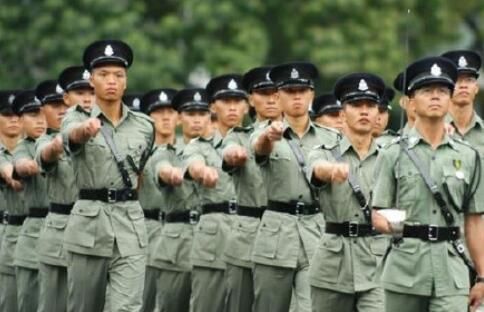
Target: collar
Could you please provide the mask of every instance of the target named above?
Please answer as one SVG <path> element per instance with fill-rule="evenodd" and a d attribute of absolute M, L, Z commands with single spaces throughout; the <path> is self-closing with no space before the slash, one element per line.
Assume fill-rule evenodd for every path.
<path fill-rule="evenodd" d="M 418 130 L 414 127 L 414 128 L 410 129 L 407 136 L 406 136 L 408 144 L 408 148 L 411 149 L 421 143 L 428 144 L 424 139 Z M 445 133 L 442 141 L 439 146 L 448 145 L 454 149 L 459 151 L 459 148 L 454 141 L 449 135 Z"/>
<path fill-rule="evenodd" d="M 98 105 L 93 105 L 90 115 L 90 117 L 98 118 L 101 116 L 103 116 L 105 120 L 109 121 L 111 123 L 107 117 L 105 116 L 103 112 Z M 122 114 L 119 123 L 120 125 L 128 116 L 128 115 L 132 113 L 130 109 L 123 103 L 122 103 L 121 107 L 122 111 Z"/>
<path fill-rule="evenodd" d="M 284 131 L 283 135 L 286 139 L 290 139 L 291 137 L 291 133 L 295 135 L 295 132 L 290 125 L 287 120 L 287 119 L 284 118 L 283 123 Z M 308 133 L 310 132 L 314 133 L 316 131 L 316 127 L 318 127 L 310 120 L 309 119 L 308 125 L 304 132 L 303 137 Z"/>
<path fill-rule="evenodd" d="M 339 143 L 339 146 L 341 155 L 343 155 L 351 150 L 357 155 L 357 153 L 348 137 L 344 136 L 342 136 L 342 138 Z M 378 152 L 378 150 L 376 142 L 373 138 L 370 147 L 368 153 L 365 158 L 366 158 Z"/>

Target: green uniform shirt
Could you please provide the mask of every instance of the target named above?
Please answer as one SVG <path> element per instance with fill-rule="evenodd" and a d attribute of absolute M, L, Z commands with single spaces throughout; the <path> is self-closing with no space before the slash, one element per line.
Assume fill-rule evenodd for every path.
<path fill-rule="evenodd" d="M 147 235 L 144 220 L 144 216 L 139 201 L 131 201 L 108 203 L 102 201 L 78 200 L 73 209 L 65 233 L 65 246 L 69 251 L 85 254 L 108 257 L 112 256 L 115 242 L 122 256 L 142 254 L 147 244 Z M 83 113 L 72 113 L 65 116 L 61 129 L 65 144 L 71 155 L 77 189 L 97 189 L 110 188 L 121 189 L 125 188 L 121 174 L 118 169 L 116 162 L 103 136 L 99 133 L 83 145 L 77 145 L 70 144 L 68 139 L 71 129 L 85 120 L 87 116 Z M 104 115 L 96 104 L 90 113 L 90 117 L 99 118 L 103 121 L 104 125 L 111 129 L 114 141 L 119 152 L 125 156 L 130 155 L 138 168 L 140 164 L 141 157 L 145 150 L 151 149 L 154 137 L 152 120 L 144 114 L 131 111 L 127 106 L 122 105 L 122 118 L 115 128 Z M 126 164 L 127 169 L 134 188 L 138 186 L 138 176 L 132 165 Z"/>
<path fill-rule="evenodd" d="M 222 138 L 216 135 L 211 138 L 207 139 L 200 137 L 192 140 L 185 148 L 183 153 L 184 167 L 187 168 L 196 161 L 202 161 L 206 165 L 217 169 L 219 178 L 215 188 L 207 188 L 198 183 L 195 184 L 195 189 L 200 205 L 226 203 L 236 199 L 236 195 L 232 179 L 229 174 L 222 170 L 222 157 L 221 153 L 222 143 Z M 192 265 L 217 269 L 225 269 L 226 266 L 222 256 L 225 249 L 227 236 L 230 232 L 231 223 L 233 218 L 229 215 L 221 213 L 211 213 L 200 216 L 200 220 L 195 229 L 193 245 L 191 256 Z"/>
<path fill-rule="evenodd" d="M 288 203 L 292 201 L 301 201 L 308 204 L 312 204 L 311 191 L 305 179 L 304 175 L 292 150 L 288 143 L 288 139 L 295 140 L 302 150 L 307 164 L 307 156 L 313 148 L 322 144 L 335 145 L 339 139 L 339 135 L 336 131 L 317 126 L 310 121 L 302 138 L 298 137 L 285 120 L 284 122 L 285 131 L 282 139 L 275 143 L 271 154 L 267 156 L 257 156 L 262 173 L 266 177 L 268 200 Z M 296 269 L 300 247 L 304 249 L 308 259 L 312 259 L 324 226 L 324 219 L 321 213 L 301 217 L 270 211 L 266 211 L 261 221 L 255 242 L 252 260 L 257 263 Z M 261 127 L 251 136 L 251 147 L 265 129 Z"/>
<path fill-rule="evenodd" d="M 392 130 L 388 129 L 389 130 L 385 130 L 379 137 L 378 136 L 375 140 L 378 147 L 383 147 L 388 145 L 392 143 L 399 135 L 399 133 L 397 133 Z"/>
<path fill-rule="evenodd" d="M 380 236 L 375 236 L 351 238 L 325 233 L 322 237 L 310 268 L 310 283 L 314 286 L 346 293 L 362 292 L 379 286 L 374 279 L 377 271 L 377 267 L 387 247 L 387 238 Z M 337 146 L 322 146 L 311 151 L 309 155 L 310 169 L 307 173 L 312 176 L 314 165 L 319 161 L 323 160 L 335 163 L 340 159 L 335 159 L 331 150 L 335 150 L 350 167 L 350 171 L 359 185 L 367 200 L 370 200 L 370 192 L 374 184 L 374 172 L 378 153 L 378 149 L 375 141 L 373 141 L 368 153 L 364 159 L 360 159 L 348 138 L 344 137 Z M 336 183 L 322 184 L 320 191 L 320 205 L 326 221 L 334 223 L 353 222 L 360 224 L 368 224 L 363 214 L 360 206 L 348 181 L 340 184 Z"/>
<path fill-rule="evenodd" d="M 41 154 L 46 145 L 52 141 L 59 133 L 59 131 L 49 129 L 47 133 L 39 138 L 36 142 L 36 160 L 46 181 L 47 189 L 47 194 L 49 203 L 62 204 L 73 204 L 77 200 L 78 190 L 74 180 L 74 173 L 71 160 L 65 152 L 58 161 L 47 163 L 41 160 Z M 68 221 L 69 215 L 54 213 L 50 212 L 46 217 L 44 226 L 41 230 L 38 243 L 39 257 L 40 262 L 46 263 L 51 265 L 66 266 L 65 252 L 63 247 L 64 235 L 64 231 Z"/>
<path fill-rule="evenodd" d="M 167 214 L 199 209 L 198 197 L 195 191 L 195 182 L 185 179 L 180 186 L 173 186 L 165 184 L 158 178 L 158 174 L 164 166 L 183 167 L 183 153 L 185 146 L 181 137 L 174 145 L 169 144 L 159 148 L 152 156 L 154 182 L 158 185 L 159 191 L 163 193 L 166 201 L 165 210 Z M 191 270 L 190 254 L 192 247 L 194 227 L 191 223 L 175 222 L 177 223 L 165 223 L 160 236 L 156 238 L 156 249 L 153 255 L 153 259 L 150 264 L 157 268 L 170 271 L 187 272 Z"/>
<path fill-rule="evenodd" d="M 468 294 L 469 286 L 469 279 L 468 270 L 449 242 L 427 242 L 412 238 L 404 238 L 401 244 L 393 246 L 384 266 L 381 279 L 384 288 L 393 291 L 425 296 L 433 295 L 437 296 L 458 295 Z M 415 225 L 419 224 L 428 225 L 447 226 L 440 209 L 426 185 L 417 168 L 404 152 L 400 151 L 400 144 L 393 144 L 381 151 L 377 161 L 379 169 L 373 196 L 373 207 L 382 208 L 396 207 L 398 193 L 398 208 L 406 211 L 406 224 Z M 465 187 L 470 183 L 472 175 L 475 170 L 476 152 L 470 147 L 461 141 L 455 140 L 446 135 L 436 150 L 432 150 L 430 145 L 424 141 L 418 130 L 414 128 L 408 133 L 408 148 L 415 151 L 419 158 L 423 167 L 427 168 L 433 181 L 437 184 L 445 197 L 450 196 L 457 205 L 462 204 Z M 482 182 L 470 204 L 468 213 L 482 213 L 484 209 L 484 190 Z M 463 215 L 451 207 L 457 226 L 463 226 Z M 442 184 L 447 183 L 450 194 L 446 195 Z M 399 189 L 397 193 L 397 184 Z"/>
<path fill-rule="evenodd" d="M 224 150 L 228 149 L 233 146 L 239 146 L 245 148 L 248 154 L 248 158 L 244 166 L 232 168 L 224 163 L 224 169 L 232 175 L 239 205 L 256 209 L 260 208 L 267 205 L 267 192 L 260 168 L 255 161 L 255 156 L 250 147 L 250 135 L 254 132 L 254 127 L 235 127 L 229 131 L 223 141 L 223 146 Z M 248 268 L 252 268 L 253 265 L 251 259 L 253 246 L 260 221 L 260 218 L 241 216 L 235 216 L 230 234 L 227 241 L 227 245 L 224 256 L 226 262 L 236 265 Z"/>
<path fill-rule="evenodd" d="M 481 158 L 484 158 L 484 123 L 482 119 L 478 116 L 476 112 L 474 112 L 469 128 L 463 134 L 459 133 L 457 129 L 451 116 L 449 114 L 447 120 L 456 130 L 455 136 L 465 141 L 466 141 L 479 151 Z"/>

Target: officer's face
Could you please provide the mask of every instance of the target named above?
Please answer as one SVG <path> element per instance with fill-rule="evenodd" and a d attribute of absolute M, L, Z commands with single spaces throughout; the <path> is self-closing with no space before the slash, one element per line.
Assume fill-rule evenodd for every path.
<path fill-rule="evenodd" d="M 42 111 L 44 112 L 47 124 L 48 127 L 54 129 L 59 129 L 61 125 L 63 117 L 64 117 L 68 107 L 64 102 L 55 102 L 51 103 L 47 103 L 42 107 Z"/>
<path fill-rule="evenodd" d="M 94 90 L 92 89 L 75 89 L 64 93 L 64 102 L 70 107 L 75 105 L 79 105 L 86 111 L 90 111 L 94 102 Z"/>
<path fill-rule="evenodd" d="M 364 134 L 368 134 L 372 132 L 374 126 L 378 115 L 378 110 L 377 103 L 373 101 L 365 100 L 361 100 L 348 103 L 344 103 L 342 112 L 343 118 L 346 124 L 346 130 L 350 133 Z"/>
<path fill-rule="evenodd" d="M 212 112 L 216 114 L 220 125 L 225 127 L 230 128 L 241 125 L 245 114 L 248 112 L 248 104 L 246 100 L 242 98 L 223 98 L 215 100 L 211 105 Z"/>
<path fill-rule="evenodd" d="M 47 126 L 46 119 L 44 114 L 42 110 L 38 110 L 36 111 L 23 113 L 20 119 L 23 127 L 24 134 L 29 137 L 35 139 L 39 137 L 45 133 Z"/>
<path fill-rule="evenodd" d="M 448 87 L 438 84 L 423 87 L 414 91 L 413 95 L 410 98 L 409 102 L 414 105 L 416 116 L 419 118 L 423 118 L 438 119 L 442 118 L 447 114 L 451 97 L 451 92 Z"/>
<path fill-rule="evenodd" d="M 282 112 L 281 108 L 277 100 L 277 89 L 273 88 L 268 89 L 255 90 L 250 94 L 249 99 L 250 104 L 255 110 L 259 120 L 265 120 L 269 119 L 272 120 L 276 119 L 280 117 Z"/>
<path fill-rule="evenodd" d="M 338 111 L 334 112 L 326 113 L 315 118 L 314 121 L 315 123 L 324 127 L 327 127 L 336 129 L 340 131 L 344 130 L 343 129 L 343 121 L 341 113 L 341 111 Z"/>
<path fill-rule="evenodd" d="M 190 139 L 198 137 L 204 135 L 208 127 L 210 122 L 210 112 L 206 111 L 182 111 L 179 115 L 180 122 L 182 129 L 183 135 L 185 139 Z"/>
<path fill-rule="evenodd" d="M 170 107 L 164 107 L 153 110 L 149 115 L 154 121 L 155 128 L 156 132 L 163 136 L 170 136 L 174 134 L 176 126 L 178 119 L 178 112 Z"/>
<path fill-rule="evenodd" d="M 0 114 L 0 135 L 3 136 L 7 137 L 11 137 L 11 138 L 19 136 L 21 133 L 22 129 L 20 121 L 20 117 L 18 115 L 11 113 L 2 113 L 4 114 Z"/>
<path fill-rule="evenodd" d="M 307 87 L 287 87 L 279 89 L 278 94 L 279 102 L 284 113 L 285 114 L 292 117 L 300 117 L 308 115 L 309 105 L 313 101 L 314 97 L 314 92 L 311 88 Z"/>
<path fill-rule="evenodd" d="M 458 106 L 463 106 L 475 103 L 474 102 L 475 97 L 479 90 L 477 79 L 473 75 L 467 74 L 460 74 L 457 80 L 452 98 L 452 103 Z"/>
<path fill-rule="evenodd" d="M 378 107 L 378 113 L 375 124 L 373 128 L 373 136 L 376 137 L 380 136 L 386 128 L 388 124 L 389 118 L 389 114 L 388 110 L 380 107 Z"/>
<path fill-rule="evenodd" d="M 125 68 L 117 66 L 104 66 L 102 67 L 94 68 L 91 74 L 90 83 L 94 90 L 96 97 L 103 101 L 110 102 L 116 101 L 120 101 L 123 95 L 126 88 L 127 82 L 127 72 Z"/>

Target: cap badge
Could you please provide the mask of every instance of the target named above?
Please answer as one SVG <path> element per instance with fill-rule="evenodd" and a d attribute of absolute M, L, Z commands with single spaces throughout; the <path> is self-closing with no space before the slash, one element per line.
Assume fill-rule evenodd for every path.
<path fill-rule="evenodd" d="M 365 80 L 363 79 L 362 79 L 359 81 L 358 90 L 363 91 L 367 91 L 369 89 L 367 84 Z"/>
<path fill-rule="evenodd" d="M 267 81 L 271 81 L 270 74 L 269 70 L 268 72 L 267 70 L 265 78 Z"/>
<path fill-rule="evenodd" d="M 82 73 L 82 78 L 83 80 L 87 80 L 90 79 L 90 74 L 88 70 L 84 70 L 83 75 Z"/>
<path fill-rule="evenodd" d="M 138 98 L 134 98 L 132 104 L 134 109 L 139 110 L 140 106 L 140 99 Z"/>
<path fill-rule="evenodd" d="M 57 84 L 56 87 L 56 93 L 60 94 L 64 93 L 63 92 L 62 86 L 61 88 L 59 84 Z"/>
<path fill-rule="evenodd" d="M 233 80 L 232 78 L 228 84 L 228 88 L 232 90 L 238 89 L 236 88 L 238 87 L 237 84 L 234 79 Z"/>
<path fill-rule="evenodd" d="M 431 68 L 430 72 L 432 76 L 436 76 L 438 77 L 442 75 L 442 71 L 440 67 L 436 64 L 434 64 Z"/>
<path fill-rule="evenodd" d="M 202 100 L 202 98 L 199 92 L 196 92 L 194 95 L 193 100 L 194 98 L 194 101 L 198 102 Z"/>
<path fill-rule="evenodd" d="M 107 45 L 104 51 L 104 54 L 107 56 L 112 56 L 114 53 L 113 49 L 111 45 Z"/>
<path fill-rule="evenodd" d="M 8 103 L 11 105 L 13 102 L 15 98 L 15 95 L 13 94 L 11 94 L 8 99 Z"/>
<path fill-rule="evenodd" d="M 463 56 L 461 56 L 458 61 L 458 66 L 461 68 L 463 68 L 468 66 L 468 63 L 465 57 Z"/>
<path fill-rule="evenodd" d="M 299 73 L 294 67 L 291 72 L 290 77 L 292 79 L 298 79 L 299 77 Z"/>
<path fill-rule="evenodd" d="M 338 100 L 337 99 L 336 104 L 337 106 L 341 106 L 341 102 Z"/>
<path fill-rule="evenodd" d="M 168 101 L 168 97 L 166 93 L 162 91 L 159 96 L 159 100 L 162 102 L 164 102 Z"/>

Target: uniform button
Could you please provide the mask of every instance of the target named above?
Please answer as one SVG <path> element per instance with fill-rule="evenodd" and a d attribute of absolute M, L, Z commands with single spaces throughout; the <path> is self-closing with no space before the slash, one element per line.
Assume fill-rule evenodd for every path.
<path fill-rule="evenodd" d="M 437 210 L 434 210 L 432 211 L 434 215 L 435 214 L 437 213 Z"/>
<path fill-rule="evenodd" d="M 357 242 L 356 238 L 354 241 L 353 239 L 353 243 L 356 244 Z"/>
<path fill-rule="evenodd" d="M 434 160 L 437 158 L 434 156 L 433 155 L 431 159 Z"/>
<path fill-rule="evenodd" d="M 356 214 L 353 216 L 358 217 L 359 217 L 359 214 Z"/>

